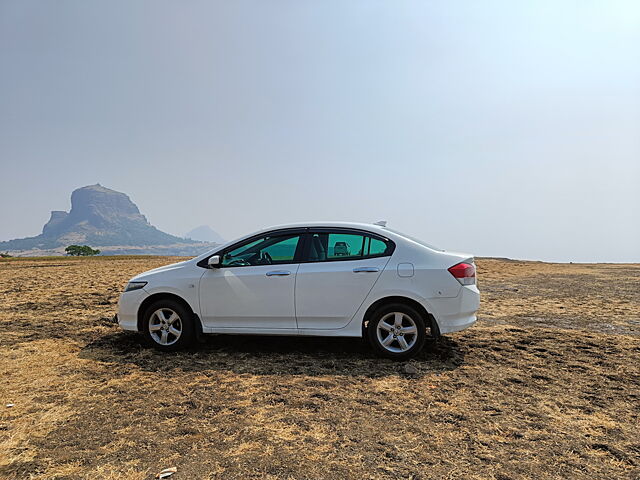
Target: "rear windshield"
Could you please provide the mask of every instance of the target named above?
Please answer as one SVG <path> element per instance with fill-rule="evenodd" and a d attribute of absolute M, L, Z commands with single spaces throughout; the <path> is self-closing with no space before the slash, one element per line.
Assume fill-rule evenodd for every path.
<path fill-rule="evenodd" d="M 444 252 L 444 249 L 442 249 L 433 245 L 427 243 L 417 238 L 411 236 L 404 233 L 391 228 L 385 227 L 383 227 L 387 230 L 398 235 L 417 243 L 433 250 L 440 251 Z"/>

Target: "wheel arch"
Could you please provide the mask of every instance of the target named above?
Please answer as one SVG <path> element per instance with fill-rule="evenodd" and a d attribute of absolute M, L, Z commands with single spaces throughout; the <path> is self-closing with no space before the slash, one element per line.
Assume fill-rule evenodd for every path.
<path fill-rule="evenodd" d="M 420 302 L 408 297 L 398 295 L 394 295 L 381 298 L 372 303 L 367 309 L 363 317 L 362 326 L 362 337 L 366 338 L 367 323 L 377 309 L 387 304 L 398 303 L 411 307 L 418 311 L 429 325 L 433 336 L 437 339 L 440 335 L 440 330 L 437 322 L 433 314 L 428 311 Z"/>
<path fill-rule="evenodd" d="M 144 313 L 151 304 L 159 300 L 172 300 L 181 304 L 189 312 L 190 312 L 194 321 L 194 327 L 197 334 L 201 335 L 203 330 L 201 321 L 198 315 L 193 310 L 189 303 L 182 297 L 173 293 L 165 292 L 158 293 L 155 293 L 145 298 L 138 308 L 137 317 L 137 323 L 138 331 L 141 332 L 143 328 Z"/>

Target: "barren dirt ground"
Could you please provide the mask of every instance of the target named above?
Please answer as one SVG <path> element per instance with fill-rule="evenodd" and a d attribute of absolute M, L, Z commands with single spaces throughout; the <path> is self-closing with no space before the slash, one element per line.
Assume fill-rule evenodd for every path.
<path fill-rule="evenodd" d="M 0 260 L 0 478 L 147 479 L 166 467 L 177 466 L 173 479 L 248 478 L 283 479 L 455 478 L 512 479 L 537 478 L 605 479 L 640 478 L 640 265 L 573 265 L 479 259 L 479 283 L 483 296 L 479 322 L 470 330 L 448 336 L 411 361 L 418 373 L 404 374 L 404 364 L 375 358 L 359 340 L 255 337 L 213 337 L 189 351 L 166 355 L 145 347 L 136 334 L 123 333 L 110 321 L 125 281 L 136 273 L 174 261 L 168 257 L 128 258 L 101 257 L 88 259 Z"/>

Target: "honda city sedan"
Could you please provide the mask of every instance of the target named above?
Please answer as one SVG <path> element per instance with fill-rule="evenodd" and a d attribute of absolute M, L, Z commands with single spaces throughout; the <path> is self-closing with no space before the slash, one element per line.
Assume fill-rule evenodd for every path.
<path fill-rule="evenodd" d="M 218 247 L 196 258 L 148 271 L 130 279 L 119 300 L 117 320 L 122 329 L 140 332 L 159 350 L 172 351 L 190 345 L 198 334 L 235 334 L 347 337 L 365 337 L 378 354 L 395 359 L 409 358 L 419 352 L 428 338 L 462 330 L 474 324 L 480 299 L 473 256 L 442 250 L 380 224 L 325 222 L 285 225 L 256 232 Z"/>

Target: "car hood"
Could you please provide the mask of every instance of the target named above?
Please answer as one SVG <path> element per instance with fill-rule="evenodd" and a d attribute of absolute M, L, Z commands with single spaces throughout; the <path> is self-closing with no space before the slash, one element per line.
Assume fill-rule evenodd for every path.
<path fill-rule="evenodd" d="M 156 274 L 170 271 L 180 269 L 187 265 L 189 261 L 184 261 L 176 263 L 156 268 L 142 273 L 132 278 L 130 281 L 143 281 Z"/>

